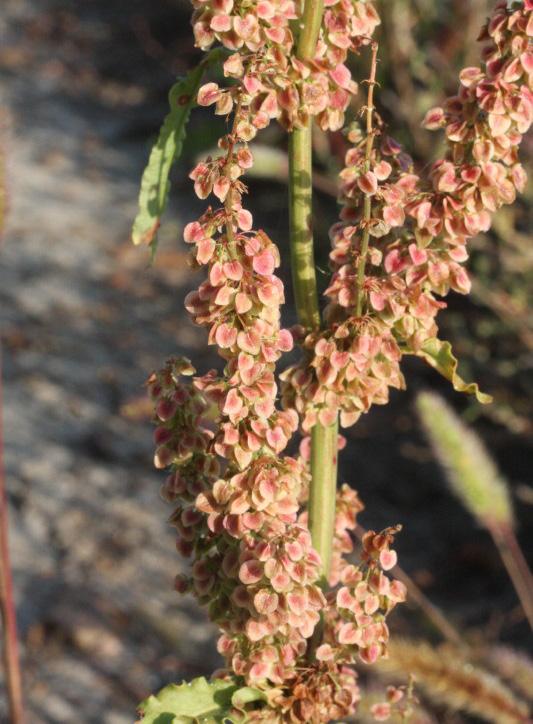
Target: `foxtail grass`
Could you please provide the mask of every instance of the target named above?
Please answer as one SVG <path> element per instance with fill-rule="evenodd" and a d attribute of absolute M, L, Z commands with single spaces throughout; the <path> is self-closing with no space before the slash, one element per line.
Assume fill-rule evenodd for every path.
<path fill-rule="evenodd" d="M 500 677 L 509 683 L 510 686 L 518 692 L 526 699 L 533 703 L 533 660 L 523 652 L 514 649 L 505 645 L 493 645 L 486 651 L 482 651 L 483 659 L 492 670 L 497 671 Z"/>
<path fill-rule="evenodd" d="M 415 679 L 415 690 L 436 704 L 444 705 L 451 710 L 460 711 L 479 717 L 485 721 L 497 724 L 514 724 L 531 721 L 528 705 L 517 697 L 499 678 L 480 667 L 475 666 L 466 659 L 457 648 L 449 645 L 434 647 L 424 642 L 396 639 L 391 642 L 389 649 L 389 658 L 381 660 L 378 666 L 381 673 L 399 681 L 405 678 L 405 672 L 409 672 Z"/>
<path fill-rule="evenodd" d="M 489 531 L 500 553 L 503 562 L 508 572 L 530 625 L 533 630 L 533 577 L 518 543 L 515 533 L 515 519 L 511 495 L 508 484 L 481 440 L 458 416 L 440 396 L 428 392 L 419 394 L 417 401 L 417 407 L 423 426 L 437 458 L 444 470 L 451 489 L 455 495 L 481 526 Z"/>

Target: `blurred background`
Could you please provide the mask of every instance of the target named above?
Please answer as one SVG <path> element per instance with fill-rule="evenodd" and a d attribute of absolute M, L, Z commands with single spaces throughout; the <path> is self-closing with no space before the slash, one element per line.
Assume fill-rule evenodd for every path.
<path fill-rule="evenodd" d="M 167 89 L 198 58 L 189 29 L 190 5 L 183 0 L 84 0 L 3 0 L 0 9 L 0 97 L 2 164 L 8 207 L 0 258 L 0 330 L 3 349 L 5 456 L 10 512 L 10 536 L 29 722 L 132 723 L 137 702 L 165 683 L 208 673 L 218 665 L 213 629 L 192 600 L 175 595 L 172 581 L 181 566 L 166 519 L 170 511 L 158 496 L 162 475 L 152 468 L 152 432 L 142 384 L 171 354 L 187 354 L 202 371 L 220 364 L 201 331 L 193 327 L 183 310 L 183 296 L 201 280 L 189 271 L 180 231 L 202 209 L 186 176 L 195 159 L 213 147 L 225 124 L 205 110 L 195 111 L 163 225 L 155 264 L 150 267 L 147 250 L 132 247 L 129 238 L 142 168 L 167 107 Z M 415 360 L 405 365 L 408 393 L 394 393 L 390 406 L 374 409 L 348 432 L 339 475 L 357 489 L 367 508 L 359 520 L 367 528 L 403 523 L 397 546 L 402 567 L 454 625 L 474 641 L 502 642 L 531 652 L 529 629 L 491 537 L 452 496 L 420 425 L 414 405 L 415 394 L 424 388 L 440 392 L 487 444 L 510 485 L 516 510 L 517 534 L 526 555 L 532 551 L 533 456 L 533 248 L 528 235 L 528 195 L 496 217 L 493 232 L 472 242 L 473 293 L 468 299 L 450 296 L 448 310 L 441 315 L 441 336 L 452 341 L 466 379 L 475 379 L 496 401 L 488 407 L 454 394 L 433 372 Z M 439 150 L 437 136 L 419 129 L 423 113 L 456 88 L 458 69 L 478 61 L 477 34 L 490 4 L 483 0 L 388 0 L 378 3 L 382 18 L 379 105 L 385 122 L 421 166 L 431 161 Z M 286 163 L 284 136 L 274 125 L 259 137 L 258 162 L 249 186 L 254 217 L 287 252 Z M 327 227 L 335 220 L 334 176 L 342 164 L 346 139 L 317 134 L 317 230 L 320 284 L 327 280 Z M 395 632 L 437 642 L 440 637 L 416 607 L 404 607 L 392 619 Z M 477 721 L 437 706 L 431 710 L 437 722 Z M 359 78 L 367 76 L 368 60 L 364 55 L 354 63 Z M 285 323 L 295 321 L 289 292 Z M 0 697 L 0 720 L 7 721 L 5 697 Z M 524 159 L 531 150 L 531 140 L 523 145 Z"/>

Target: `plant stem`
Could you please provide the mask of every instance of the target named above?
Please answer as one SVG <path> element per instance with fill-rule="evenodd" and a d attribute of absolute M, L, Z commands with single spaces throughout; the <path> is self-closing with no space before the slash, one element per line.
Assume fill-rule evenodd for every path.
<path fill-rule="evenodd" d="M 522 606 L 525 615 L 533 631 L 533 577 L 516 537 L 515 533 L 511 526 L 496 525 L 486 524 L 499 550 L 500 555 L 510 577 Z"/>
<path fill-rule="evenodd" d="M 291 264 L 296 307 L 300 323 L 307 328 L 316 329 L 320 327 L 320 317 L 314 256 L 312 221 L 312 122 L 309 116 L 303 127 L 294 129 L 289 136 L 289 199 Z M 323 13 L 323 0 L 306 0 L 303 13 L 296 53 L 298 59 L 304 61 L 312 59 L 316 46 Z"/>
<path fill-rule="evenodd" d="M 314 256 L 312 222 L 312 159 L 311 128 L 310 120 L 305 127 L 294 129 L 289 137 L 289 201 L 291 265 L 295 301 L 299 322 L 307 329 L 317 329 L 320 325 L 320 317 Z"/>
<path fill-rule="evenodd" d="M 315 53 L 318 38 L 324 10 L 324 0 L 305 0 L 305 2 L 297 48 L 297 58 L 304 61 L 312 59 Z"/>
<path fill-rule="evenodd" d="M 235 142 L 236 130 L 241 110 L 242 97 L 240 95 L 235 110 L 231 132 L 229 136 L 229 142 L 226 155 L 225 168 L 225 174 L 230 183 L 229 189 L 224 203 L 224 207 L 226 212 L 226 221 L 225 226 L 228 245 L 231 258 L 235 257 L 235 243 L 232 218 L 233 214 L 233 198 L 231 172 L 231 163 Z"/>
<path fill-rule="evenodd" d="M 356 283 L 357 287 L 356 296 L 356 315 L 360 317 L 363 310 L 363 287 L 370 235 L 369 223 L 371 219 L 372 207 L 372 197 L 368 194 L 364 196 L 363 219 L 363 233 L 359 259 L 357 267 L 357 278 Z M 372 46 L 371 69 L 370 76 L 368 80 L 368 95 L 366 109 L 366 138 L 365 159 L 364 170 L 366 174 L 370 169 L 372 152 L 374 141 L 373 118 L 374 110 L 374 89 L 376 80 L 378 44 L 373 41 Z"/>
<path fill-rule="evenodd" d="M 289 137 L 289 193 L 291 262 L 295 302 L 299 321 L 307 330 L 317 330 L 321 326 L 314 255 L 312 223 L 312 125 L 310 117 L 301 128 L 294 129 Z M 322 558 L 322 584 L 326 584 L 330 570 L 335 514 L 337 460 L 337 423 L 326 427 L 317 422 L 312 431 L 311 458 L 312 479 L 310 488 L 309 513 L 309 525 L 314 547 Z M 301 23 L 296 55 L 302 61 L 310 60 L 314 55 L 323 13 L 323 0 L 306 0 Z"/>
<path fill-rule="evenodd" d="M 16 619 L 8 543 L 8 511 L 3 460 L 2 391 L 2 383 L 1 348 L 0 350 L 0 608 L 3 630 L 3 655 L 5 682 L 9 703 L 10 721 L 14 724 L 24 724 L 24 716 L 21 677 L 18 652 L 18 645 Z"/>
<path fill-rule="evenodd" d="M 326 427 L 318 424 L 312 429 L 311 454 L 311 462 L 312 480 L 308 508 L 309 524 L 314 548 L 320 553 L 322 564 L 322 585 L 326 585 L 331 566 L 335 512 L 337 477 L 338 423 Z"/>

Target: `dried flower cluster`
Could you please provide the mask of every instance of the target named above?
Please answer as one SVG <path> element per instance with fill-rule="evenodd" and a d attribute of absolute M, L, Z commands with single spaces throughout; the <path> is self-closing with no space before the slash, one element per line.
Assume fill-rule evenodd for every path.
<path fill-rule="evenodd" d="M 177 577 L 176 589 L 193 593 L 223 631 L 218 647 L 233 672 L 252 685 L 271 689 L 272 708 L 284 712 L 290 708 L 294 721 L 304 721 L 309 690 L 320 692 L 325 721 L 352 712 L 358 699 L 354 675 L 345 668 L 358 658 L 369 663 L 385 654 L 388 635 L 385 617 L 406 594 L 399 581 L 390 581 L 383 572 L 394 566 L 397 557 L 390 547 L 395 530 L 365 536 L 360 566 L 349 565 L 342 557 L 353 550 L 348 534 L 356 525 L 356 512 L 362 508 L 355 493 L 345 486 L 340 490 L 337 518 L 337 561 L 334 574 L 344 585 L 326 599 L 317 584 L 319 557 L 313 549 L 305 521 L 296 517 L 300 507 L 297 498 L 305 471 L 303 461 L 275 455 L 271 449 L 259 451 L 245 470 L 237 471 L 235 460 L 224 461 L 217 447 L 211 409 L 203 391 L 204 378 L 196 378 L 193 386 L 184 384 L 183 377 L 194 373 L 187 360 L 173 359 L 148 381 L 158 423 L 156 433 L 156 467 L 172 467 L 162 490 L 163 497 L 176 505 L 171 520 L 177 531 L 177 550 L 192 559 L 191 575 Z M 315 665 L 303 664 L 308 644 L 321 612 L 328 618 L 324 643 L 317 649 Z M 330 682 L 329 695 L 324 688 L 325 680 Z M 224 413 L 215 416 L 224 421 Z"/>
<path fill-rule="evenodd" d="M 301 3 L 293 0 L 206 0 L 193 0 L 194 9 L 193 26 L 197 45 L 205 50 L 217 40 L 226 48 L 234 52 L 224 63 L 225 76 L 241 81 L 248 96 L 252 113 L 252 123 L 257 128 L 263 128 L 275 117 L 289 130 L 313 116 L 324 130 L 337 130 L 343 126 L 345 110 L 357 88 L 345 63 L 349 51 L 355 51 L 369 40 L 380 20 L 372 3 L 361 0 L 328 0 L 315 55 L 311 62 L 297 60 L 295 39 L 291 27 L 301 15 Z M 215 83 L 208 83 L 201 92 L 198 102 L 217 102 L 216 112 L 225 115 L 231 111 L 233 103 L 231 90 L 221 91 Z"/>
<path fill-rule="evenodd" d="M 220 210 L 209 210 L 185 229 L 185 240 L 194 245 L 193 260 L 208 267 L 208 278 L 187 300 L 187 307 L 196 322 L 208 328 L 210 339 L 227 362 L 222 379 L 212 372 L 195 379 L 192 389 L 184 385 L 180 376 L 193 373 L 189 363 L 174 359 L 149 381 L 158 422 L 156 466 L 173 468 L 163 490 L 165 499 L 178 502 L 172 520 L 178 531 L 178 550 L 193 557 L 191 578 L 177 580 L 178 589 L 192 591 L 224 631 L 218 646 L 233 672 L 255 686 L 281 687 L 275 702 L 275 709 L 307 712 L 298 692 L 313 690 L 325 697 L 324 677 L 331 682 L 331 696 L 324 705 L 324 722 L 343 704 L 346 714 L 354 708 L 356 687 L 341 696 L 337 691 L 340 682 L 354 680 L 340 665 L 354 660 L 357 653 L 366 661 L 382 653 L 388 635 L 383 620 L 390 607 L 384 585 L 376 583 L 378 606 L 361 618 L 354 608 L 350 630 L 360 631 L 359 639 L 345 642 L 333 631 L 335 647 L 327 658 L 301 672 L 298 665 L 327 602 L 317 584 L 320 560 L 311 545 L 309 532 L 298 515 L 307 484 L 307 470 L 303 460 L 280 456 L 297 424 L 296 412 L 275 410 L 276 387 L 273 368 L 282 351 L 292 348 L 291 334 L 279 327 L 279 310 L 284 288 L 273 272 L 278 263 L 278 250 L 263 232 L 251 230 L 251 215 L 241 207 L 242 184 L 239 180 L 239 159 L 250 154 L 238 132 L 240 118 L 237 114 L 232 132 L 220 143 L 225 155 L 209 164 L 223 170 L 212 186 L 221 178 L 230 179 Z M 355 524 L 355 509 L 346 509 L 353 496 L 345 489 L 341 494 L 345 503 L 339 507 L 337 568 L 342 569 L 341 551 L 352 551 L 345 531 Z M 290 696 L 282 686 L 291 681 Z M 292 686 L 297 675 L 302 687 Z M 206 421 L 206 412 L 210 412 L 213 424 Z M 198 166 L 192 175 L 199 179 Z M 382 647 L 376 652 L 374 640 Z"/>
<path fill-rule="evenodd" d="M 483 658 L 488 661 L 490 668 L 506 681 L 514 688 L 527 700 L 533 703 L 533 662 L 527 654 L 516 650 L 508 646 L 502 645 L 497 645 L 491 647 L 487 653 L 483 652 Z"/>
<path fill-rule="evenodd" d="M 353 712 L 358 698 L 355 674 L 344 667 L 357 656 L 366 662 L 384 654 L 388 633 L 383 620 L 395 601 L 402 599 L 391 582 L 381 574 L 379 559 L 369 550 L 361 571 L 352 566 L 349 584 L 355 586 L 368 568 L 369 595 L 377 602 L 362 615 L 364 601 L 345 613 L 352 634 L 343 641 L 341 618 L 329 631 L 329 654 L 308 665 L 304 657 L 321 613 L 336 606 L 334 596 L 328 602 L 318 584 L 320 560 L 312 545 L 301 506 L 306 494 L 309 474 L 305 460 L 281 455 L 299 422 L 295 410 L 276 410 L 275 365 L 281 354 L 293 348 L 291 332 L 280 328 L 280 306 L 285 292 L 275 270 L 279 263 L 278 249 L 262 230 L 255 231 L 251 214 L 241 205 L 245 187 L 240 176 L 254 163 L 247 143 L 263 125 L 259 100 L 258 58 L 271 64 L 270 52 L 284 52 L 290 58 L 292 39 L 287 23 L 294 11 L 290 3 L 278 6 L 262 3 L 253 12 L 274 15 L 261 22 L 254 42 L 240 14 L 215 13 L 207 3 L 198 6 L 195 23 L 197 38 L 203 46 L 211 41 L 205 31 L 206 17 L 225 46 L 242 50 L 245 35 L 247 48 L 226 60 L 225 68 L 247 67 L 239 83 L 224 92 L 209 82 L 198 91 L 200 104 L 217 103 L 217 112 L 234 112 L 233 128 L 219 141 L 220 154 L 197 165 L 191 174 L 198 197 L 216 196 L 222 204 L 186 226 L 184 238 L 192 246 L 191 263 L 207 268 L 207 278 L 185 301 L 193 321 L 207 329 L 209 342 L 216 345 L 226 364 L 222 378 L 212 371 L 185 386 L 181 376 L 194 373 L 187 360 L 172 360 L 148 381 L 157 419 L 155 464 L 159 467 L 172 467 L 162 495 L 177 505 L 171 520 L 178 531 L 178 550 L 192 559 L 191 576 L 177 578 L 177 589 L 194 593 L 223 631 L 218 647 L 230 670 L 248 684 L 270 690 L 268 712 L 255 714 L 270 721 L 304 721 L 311 705 L 317 722 Z M 356 496 L 346 488 L 340 494 L 335 574 L 338 580 L 347 567 L 342 555 L 353 550 L 348 531 L 355 526 Z M 370 4 L 355 3 L 345 21 L 355 27 L 354 12 L 374 23 L 378 21 Z M 274 27 L 284 29 L 278 40 L 266 40 Z M 295 108 L 304 113 L 305 101 L 297 98 Z M 387 547 L 391 539 L 386 534 L 380 545 Z M 268 117 L 282 117 L 274 107 Z"/>
<path fill-rule="evenodd" d="M 465 294 L 470 290 L 470 281 L 462 264 L 468 257 L 466 240 L 490 228 L 492 214 L 503 205 L 514 202 L 517 191 L 523 191 L 527 178 L 518 158 L 518 147 L 533 118 L 532 72 L 533 62 L 530 40 L 533 33 L 532 4 L 529 0 L 515 9 L 501 1 L 479 37 L 486 42 L 482 66 L 461 71 L 459 92 L 441 107 L 430 111 L 423 122 L 428 129 L 446 128 L 447 154 L 432 165 L 427 181 L 414 173 L 412 161 L 395 141 L 374 129 L 372 150 L 357 128 L 349 134 L 356 145 L 347 152 L 345 169 L 341 172 L 342 219 L 331 228 L 333 278 L 326 292 L 329 301 L 327 330 L 308 334 L 303 343 L 307 354 L 302 363 L 284 372 L 284 406 L 296 409 L 303 418 L 303 430 L 308 430 L 318 421 L 328 425 L 340 411 L 342 426 L 350 426 L 374 404 L 386 404 L 390 388 L 404 387 L 400 364 L 403 354 L 418 354 L 426 341 L 437 336 L 436 315 L 446 304 L 439 299 L 452 290 Z"/>

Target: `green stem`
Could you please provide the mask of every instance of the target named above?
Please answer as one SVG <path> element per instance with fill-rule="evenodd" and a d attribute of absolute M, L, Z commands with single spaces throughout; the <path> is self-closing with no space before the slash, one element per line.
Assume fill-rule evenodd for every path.
<path fill-rule="evenodd" d="M 299 60 L 311 60 L 315 53 L 318 38 L 324 10 L 324 0 L 306 0 L 303 13 L 296 55 Z"/>
<path fill-rule="evenodd" d="M 289 137 L 289 193 L 291 265 L 296 308 L 299 321 L 304 327 L 314 329 L 319 328 L 320 320 L 313 243 L 312 218 L 312 159 L 311 130 L 310 122 L 303 128 L 294 129 Z"/>
<path fill-rule="evenodd" d="M 312 479 L 308 511 L 310 528 L 314 548 L 320 553 L 322 564 L 322 584 L 327 586 L 327 580 L 331 567 L 335 518 L 335 510 L 337 475 L 338 423 L 326 427 L 318 424 L 312 429 L 311 460 Z"/>
<path fill-rule="evenodd" d="M 303 126 L 293 130 L 289 138 L 289 187 L 291 263 L 296 307 L 299 321 L 306 329 L 317 330 L 321 326 L 314 255 L 312 223 L 312 131 L 311 118 Z M 337 442 L 338 426 L 337 422 L 327 427 L 318 424 L 312 429 L 311 468 L 312 477 L 309 500 L 309 525 L 314 547 L 322 558 L 322 584 L 326 586 L 331 564 L 335 514 L 337 463 Z M 301 60 L 310 60 L 314 55 L 323 13 L 323 0 L 306 0 L 304 8 L 297 48 L 297 57 Z"/>

